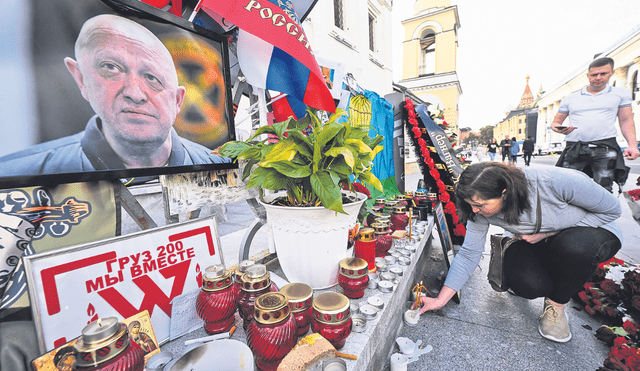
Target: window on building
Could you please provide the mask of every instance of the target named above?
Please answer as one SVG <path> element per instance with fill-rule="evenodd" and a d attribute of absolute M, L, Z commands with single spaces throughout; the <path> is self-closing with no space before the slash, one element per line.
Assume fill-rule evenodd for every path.
<path fill-rule="evenodd" d="M 421 75 L 435 74 L 435 56 L 436 46 L 435 33 L 431 30 L 426 30 L 421 38 L 420 44 L 421 52 L 421 58 L 419 71 Z"/>
<path fill-rule="evenodd" d="M 343 30 L 344 30 L 344 15 L 343 11 L 344 9 L 343 4 L 343 0 L 334 0 L 334 25 L 339 28 Z"/>
<path fill-rule="evenodd" d="M 522 134 L 522 129 L 519 129 L 518 132 L 518 134 Z"/>
<path fill-rule="evenodd" d="M 370 50 L 375 52 L 375 29 L 376 19 L 373 15 L 369 13 L 368 21 L 369 35 L 369 48 Z"/>
<path fill-rule="evenodd" d="M 636 93 L 639 88 L 638 83 L 638 71 L 637 71 L 632 75 L 631 84 L 632 100 L 635 101 L 637 97 Z"/>

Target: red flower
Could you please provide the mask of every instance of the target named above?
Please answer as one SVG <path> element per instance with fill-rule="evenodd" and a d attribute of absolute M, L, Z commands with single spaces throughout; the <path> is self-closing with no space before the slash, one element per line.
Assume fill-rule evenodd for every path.
<path fill-rule="evenodd" d="M 454 224 L 459 224 L 459 218 L 457 214 L 453 214 L 455 215 L 452 215 L 452 220 Z"/>
<path fill-rule="evenodd" d="M 619 296 L 620 287 L 612 280 L 610 279 L 605 279 L 600 283 L 600 287 L 605 294 L 610 297 L 614 298 Z"/>
<path fill-rule="evenodd" d="M 439 198 L 441 201 L 445 203 L 450 202 L 450 194 L 449 196 L 448 192 L 441 192 Z"/>
<path fill-rule="evenodd" d="M 431 169 L 429 172 L 429 173 L 433 178 L 437 180 L 440 179 L 440 175 L 437 169 Z"/>
<path fill-rule="evenodd" d="M 640 370 L 640 355 L 637 351 L 636 353 L 630 356 L 626 359 L 626 366 L 631 370 Z"/>
<path fill-rule="evenodd" d="M 370 194 L 370 192 L 363 184 L 359 183 L 352 183 L 354 190 L 359 193 L 363 193 L 363 194 L 367 195 L 368 199 L 371 199 Z"/>
<path fill-rule="evenodd" d="M 425 161 L 431 170 L 432 169 L 435 167 L 435 161 L 430 157 L 429 157 L 425 159 Z M 437 179 L 436 182 L 443 182 L 439 179 Z"/>
<path fill-rule="evenodd" d="M 592 307 L 588 305 L 586 305 L 584 309 L 589 315 L 593 315 L 592 316 L 596 314 L 596 313 L 593 308 L 594 307 Z"/>
<path fill-rule="evenodd" d="M 632 297 L 632 307 L 637 310 L 640 311 L 640 295 L 636 295 Z"/>
<path fill-rule="evenodd" d="M 414 127 L 413 126 L 412 131 L 416 137 L 420 137 L 422 135 L 422 131 L 418 127 Z"/>
<path fill-rule="evenodd" d="M 588 296 L 585 291 L 580 291 L 578 294 L 578 295 L 583 302 L 583 303 L 588 304 L 590 301 Z"/>
<path fill-rule="evenodd" d="M 624 321 L 623 326 L 624 330 L 631 335 L 635 335 L 638 331 L 638 328 L 635 323 L 629 320 L 625 320 L 627 321 Z"/>
<path fill-rule="evenodd" d="M 458 236 L 465 236 L 466 232 L 466 227 L 461 224 L 457 224 L 454 229 L 454 234 Z"/>
<path fill-rule="evenodd" d="M 453 202 L 447 202 L 444 207 L 444 211 L 449 214 L 451 215 L 456 214 L 455 204 L 454 206 Z"/>
<path fill-rule="evenodd" d="M 420 148 L 426 147 L 426 142 L 421 136 L 418 140 L 418 145 L 419 143 Z"/>
<path fill-rule="evenodd" d="M 438 180 L 437 179 L 436 184 L 440 192 L 442 192 L 446 190 L 446 187 L 443 181 L 442 180 Z"/>

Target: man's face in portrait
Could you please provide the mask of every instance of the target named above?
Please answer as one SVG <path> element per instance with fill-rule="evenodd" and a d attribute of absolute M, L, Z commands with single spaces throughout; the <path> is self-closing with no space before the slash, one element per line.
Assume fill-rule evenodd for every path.
<path fill-rule="evenodd" d="M 177 76 L 171 56 L 162 43 L 152 34 L 141 26 L 122 18 L 105 17 L 92 23 L 80 38 L 76 49 L 80 76 L 72 71 L 84 98 L 88 100 L 95 111 L 102 121 L 102 131 L 109 142 L 120 141 L 138 145 L 160 145 L 166 141 L 170 130 L 181 107 L 185 92 L 184 88 L 178 86 Z"/>
<path fill-rule="evenodd" d="M 593 67 L 589 69 L 587 75 L 589 82 L 591 92 L 596 92 L 601 91 L 605 87 L 613 73 L 611 65 L 607 64 L 607 65 L 599 67 Z"/>

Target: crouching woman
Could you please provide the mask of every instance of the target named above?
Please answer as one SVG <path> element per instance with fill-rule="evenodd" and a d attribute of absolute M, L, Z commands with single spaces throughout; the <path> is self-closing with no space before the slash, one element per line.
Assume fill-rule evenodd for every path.
<path fill-rule="evenodd" d="M 437 298 L 422 298 L 421 312 L 438 309 L 445 305 L 466 282 L 478 265 L 485 247 L 489 225 L 504 227 L 505 234 L 517 239 L 506 251 L 503 264 L 505 276 L 509 286 L 516 295 L 529 299 L 544 297 L 544 306 L 539 327 L 540 334 L 547 339 L 558 342 L 568 342 L 572 337 L 564 306 L 570 299 L 590 278 L 598 264 L 613 257 L 621 247 L 622 234 L 620 228 L 613 222 L 621 216 L 621 205 L 614 196 L 583 173 L 574 170 L 556 167 L 534 168 L 523 168 L 511 167 L 495 162 L 473 164 L 464 170 L 456 187 L 456 203 L 461 220 L 466 220 L 467 234 L 459 252 L 453 260 L 443 288 Z M 540 199 L 541 221 L 539 232 L 534 234 L 537 219 L 536 214 L 538 195 Z"/>

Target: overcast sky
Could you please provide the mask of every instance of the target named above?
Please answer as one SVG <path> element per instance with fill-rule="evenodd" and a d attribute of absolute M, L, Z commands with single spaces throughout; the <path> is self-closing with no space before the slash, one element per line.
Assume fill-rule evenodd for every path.
<path fill-rule="evenodd" d="M 640 26 L 640 0 L 538 0 L 534 1 L 516 0 L 452 0 L 452 5 L 457 5 L 460 21 L 457 71 L 463 93 L 460 98 L 460 127 L 470 127 L 475 130 L 487 125 L 496 124 L 504 118 L 505 108 L 509 105 L 516 107 L 524 91 L 527 75 L 531 76 L 528 84 L 535 96 L 542 84 L 543 90 L 550 91 L 571 77 L 587 65 L 594 55 L 605 50 Z M 414 0 L 393 0 L 395 59 L 394 64 L 394 81 L 401 79 L 403 28 L 400 22 L 412 16 Z"/>

